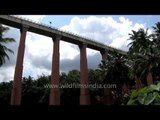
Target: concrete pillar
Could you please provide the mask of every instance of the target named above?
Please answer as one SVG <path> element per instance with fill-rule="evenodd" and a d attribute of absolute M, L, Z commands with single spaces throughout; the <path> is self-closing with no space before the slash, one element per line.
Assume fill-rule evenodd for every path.
<path fill-rule="evenodd" d="M 113 105 L 114 103 L 114 101 L 111 89 L 109 88 L 104 88 L 104 105 Z"/>
<path fill-rule="evenodd" d="M 100 52 L 102 56 L 102 60 L 105 60 L 107 57 L 107 52 L 108 54 L 107 50 L 104 50 L 100 51 Z"/>
<path fill-rule="evenodd" d="M 135 84 L 136 88 L 137 89 L 141 89 L 143 85 L 142 84 L 141 80 L 137 78 L 136 79 L 135 83 L 136 81 L 136 86 Z"/>
<path fill-rule="evenodd" d="M 147 75 L 147 84 L 148 86 L 152 84 L 153 84 L 153 82 L 152 73 L 150 71 Z"/>
<path fill-rule="evenodd" d="M 11 97 L 11 105 L 20 105 L 21 101 L 21 85 L 23 70 L 23 63 L 25 48 L 25 43 L 26 35 L 28 28 L 28 26 L 22 26 L 22 27 L 21 31 L 20 29 L 21 35 L 19 46 L 17 55 L 17 59 L 15 69 L 15 71 L 13 85 Z"/>
<path fill-rule="evenodd" d="M 107 105 L 112 105 L 113 103 L 113 98 L 112 93 L 110 88 L 104 88 L 104 104 Z M 107 50 L 102 50 L 100 51 L 102 58 L 102 60 L 105 60 L 107 57 L 107 52 L 108 54 Z"/>
<path fill-rule="evenodd" d="M 80 82 L 81 86 L 80 91 L 80 105 L 88 105 L 90 104 L 90 100 L 89 89 L 88 87 L 84 87 L 88 85 L 88 73 L 87 58 L 86 51 L 87 45 L 85 44 L 81 44 L 83 45 L 79 45 L 80 51 Z"/>
<path fill-rule="evenodd" d="M 59 53 L 59 44 L 61 37 L 59 36 L 55 36 L 57 37 L 53 38 L 53 43 L 54 41 L 53 48 L 53 52 L 52 61 L 52 65 L 51 80 L 51 85 L 57 86 L 57 88 L 51 88 L 50 90 L 50 94 L 49 105 L 60 105 L 60 92 L 58 87 L 59 83 L 59 62 L 60 58 Z"/>
<path fill-rule="evenodd" d="M 122 94 L 128 93 L 129 90 L 128 85 L 129 84 L 124 83 L 122 86 Z"/>

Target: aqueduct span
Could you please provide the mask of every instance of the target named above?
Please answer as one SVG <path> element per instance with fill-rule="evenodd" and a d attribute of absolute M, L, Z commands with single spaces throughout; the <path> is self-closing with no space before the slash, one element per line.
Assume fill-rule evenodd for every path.
<path fill-rule="evenodd" d="M 25 42 L 27 31 L 28 31 L 46 36 L 50 37 L 52 38 L 54 43 L 53 46 L 52 66 L 51 79 L 51 84 L 59 85 L 59 42 L 60 40 L 75 44 L 79 46 L 80 52 L 80 83 L 83 84 L 88 84 L 88 70 L 87 63 L 86 48 L 89 48 L 100 51 L 101 55 L 102 55 L 102 59 L 106 59 L 107 51 L 114 51 L 114 50 L 122 54 L 126 54 L 126 52 L 117 49 L 109 46 L 104 45 L 106 44 L 99 43 L 90 39 L 86 38 L 67 32 L 62 31 L 52 27 L 37 23 L 28 20 L 13 16 L 7 15 L 0 15 L 0 23 L 13 27 L 20 29 L 21 34 L 19 46 L 17 56 L 17 58 L 15 70 L 14 79 L 12 91 L 11 100 L 11 105 L 20 105 L 21 101 L 21 85 L 23 69 L 23 62 L 25 47 Z M 49 104 L 52 105 L 59 105 L 60 103 L 60 93 L 58 88 L 51 88 L 50 93 Z M 83 105 L 87 105 L 90 103 L 89 92 L 87 88 L 80 88 L 80 104 Z"/>

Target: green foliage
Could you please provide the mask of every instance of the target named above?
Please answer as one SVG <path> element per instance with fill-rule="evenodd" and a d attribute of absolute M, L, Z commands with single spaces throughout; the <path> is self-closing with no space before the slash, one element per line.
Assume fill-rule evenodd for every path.
<path fill-rule="evenodd" d="M 160 48 L 159 50 L 160 44 L 160 27 L 160 22 L 158 22 L 155 27 L 153 27 L 154 30 L 152 34 L 148 34 L 148 29 L 146 30 L 142 29 L 142 28 L 137 31 L 132 30 L 132 34 L 128 34 L 130 35 L 129 41 L 130 39 L 131 41 L 129 45 L 130 46 L 128 54 L 129 55 L 129 59 L 131 62 L 130 77 L 135 79 L 137 78 L 142 80 L 147 78 L 146 77 L 149 72 L 155 75 L 156 73 L 158 77 L 159 75 L 159 73 L 154 72 L 156 71 L 160 71 Z"/>
<path fill-rule="evenodd" d="M 12 86 L 12 82 L 4 82 L 0 83 L 0 105 L 6 105 L 10 103 L 11 90 Z"/>
<path fill-rule="evenodd" d="M 61 104 L 64 105 L 78 105 L 79 103 L 80 89 L 78 88 L 60 88 L 61 96 Z M 77 70 L 72 70 L 67 73 L 69 74 L 63 73 L 61 73 L 60 78 L 60 85 L 63 86 L 68 85 L 66 84 L 71 85 L 71 84 L 78 85 L 80 82 L 80 72 Z"/>
<path fill-rule="evenodd" d="M 112 93 L 112 94 L 116 100 L 115 99 L 115 104 L 123 104 L 121 103 L 125 104 L 128 99 L 128 97 L 124 96 L 124 94 L 122 92 L 122 87 L 124 83 L 129 84 L 130 79 L 128 74 L 130 66 L 129 62 L 128 61 L 128 56 L 124 55 L 121 54 L 116 52 L 117 51 L 108 51 L 107 57 L 104 61 L 103 59 L 102 61 L 99 65 L 99 71 L 102 75 L 100 76 L 104 76 L 103 78 L 103 82 L 101 83 L 106 84 L 116 84 L 116 88 L 111 89 Z"/>
<path fill-rule="evenodd" d="M 23 78 L 22 83 L 22 98 L 21 103 L 22 105 L 39 104 L 43 104 L 48 105 L 49 103 L 49 98 L 50 88 L 45 88 L 44 85 L 50 84 L 51 79 L 51 75 L 47 76 L 43 74 L 42 74 L 36 79 L 30 76 L 26 77 Z M 79 105 L 80 88 L 60 88 L 61 100 L 61 104 L 64 105 Z M 80 82 L 80 72 L 77 70 L 72 70 L 68 72 L 68 74 L 65 73 L 61 73 L 60 76 L 60 85 L 71 84 L 77 84 L 77 86 Z M 2 82 L 4 83 L 0 83 L 0 104 L 9 104 L 11 95 L 12 82 Z M 102 82 L 101 78 L 100 80 L 99 74 L 100 74 L 98 70 L 94 70 L 90 69 L 89 71 L 88 69 L 89 75 L 89 84 L 95 84 L 93 83 L 101 84 Z M 91 97 L 92 98 L 91 101 L 92 104 L 96 104 L 96 96 L 98 95 L 103 96 L 103 89 L 98 88 L 93 89 L 91 88 L 89 89 Z"/>
<path fill-rule="evenodd" d="M 40 76 L 38 76 L 37 80 L 35 80 L 30 76 L 27 77 L 29 78 L 23 78 L 22 89 L 22 101 L 21 103 L 25 105 L 30 104 L 46 104 L 50 103 L 48 102 L 49 98 L 48 100 L 49 93 L 49 89 L 45 88 L 44 87 L 45 84 L 49 84 L 50 79 L 49 81 L 50 76 L 46 76 L 43 74 Z"/>
<path fill-rule="evenodd" d="M 113 83 L 122 84 L 126 82 L 126 84 L 129 79 L 128 78 L 128 74 L 125 73 L 128 73 L 128 69 L 127 56 L 123 55 L 120 54 L 114 51 L 114 52 L 109 51 L 107 57 L 107 59 L 106 60 L 102 60 L 101 64 L 99 64 L 99 69 L 102 74 L 103 72 L 103 75 L 101 75 L 106 77 L 102 78 L 107 80 L 105 82 L 109 83 Z"/>
<path fill-rule="evenodd" d="M 138 90 L 133 90 L 131 94 L 130 98 L 127 104 L 128 105 L 160 105 L 160 83 L 159 83 L 155 85 L 154 84 L 143 88 Z"/>
<path fill-rule="evenodd" d="M 8 52 L 11 53 L 13 53 L 13 51 L 5 46 L 4 44 L 14 42 L 16 41 L 12 38 L 4 38 L 4 33 L 8 31 L 10 29 L 7 27 L 5 27 L 0 24 L 0 66 L 2 66 L 5 62 L 5 56 L 8 60 L 9 59 Z"/>

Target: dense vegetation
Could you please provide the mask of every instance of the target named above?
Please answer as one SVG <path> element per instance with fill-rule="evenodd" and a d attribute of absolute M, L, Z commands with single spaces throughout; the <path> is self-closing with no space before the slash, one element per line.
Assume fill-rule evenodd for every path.
<path fill-rule="evenodd" d="M 44 104 L 48 105 L 49 103 L 49 94 L 50 90 L 49 88 L 45 88 L 44 86 L 50 83 L 51 76 L 40 75 L 37 79 L 34 79 L 30 76 L 26 78 L 26 77 L 23 78 L 22 87 L 22 105 L 31 104 Z M 62 88 L 60 89 L 61 97 L 61 104 L 64 105 L 79 105 L 80 88 Z M 68 74 L 65 73 L 61 73 L 60 78 L 60 84 L 63 85 L 72 83 L 79 84 L 80 82 L 80 72 L 77 70 L 71 70 L 73 71 L 69 71 Z M 4 82 L 0 83 L 0 104 L 9 104 L 10 102 L 11 91 L 12 85 L 12 81 L 8 82 Z M 91 103 L 94 104 L 99 104 L 99 103 L 96 98 L 98 96 L 102 97 L 103 95 L 103 89 L 92 89 L 91 87 L 90 91 L 91 99 Z M 99 79 L 98 70 L 89 70 L 89 79 L 90 83 L 88 84 L 95 84 L 93 83 L 101 84 L 101 80 Z"/>
<path fill-rule="evenodd" d="M 5 58 L 9 59 L 8 52 L 10 53 L 14 53 L 13 52 L 11 49 L 7 48 L 5 44 L 8 43 L 14 42 L 16 41 L 12 38 L 8 38 L 4 37 L 4 34 L 10 29 L 7 27 L 5 27 L 0 24 L 0 66 L 1 66 L 5 63 L 6 59 Z"/>

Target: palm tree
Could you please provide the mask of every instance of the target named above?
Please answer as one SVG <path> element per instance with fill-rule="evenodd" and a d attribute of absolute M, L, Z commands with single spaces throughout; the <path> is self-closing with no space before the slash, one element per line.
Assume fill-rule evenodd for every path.
<path fill-rule="evenodd" d="M 155 27 L 153 25 L 154 33 L 152 34 L 153 35 L 153 40 L 155 42 L 155 48 L 156 48 L 156 50 L 154 50 L 154 52 L 159 53 L 160 52 L 158 48 L 160 48 L 160 22 L 157 22 Z M 157 70 L 155 70 L 159 72 L 160 71 L 160 64 L 158 65 Z M 159 77 L 160 80 L 160 73 L 157 73 Z M 156 55 L 159 56 L 159 55 Z M 156 51 L 156 50 L 158 50 Z"/>
<path fill-rule="evenodd" d="M 152 79 L 151 68 L 147 68 L 150 66 L 146 66 L 146 63 L 148 59 L 142 56 L 146 56 L 149 52 L 150 54 L 150 47 L 152 46 L 148 46 L 151 44 L 150 38 L 149 40 L 150 36 L 148 36 L 147 30 L 141 29 L 143 28 L 139 29 L 136 33 L 136 31 L 132 30 L 132 34 L 129 34 L 130 36 L 129 40 L 133 40 L 132 41 L 129 45 L 130 45 L 129 51 L 130 57 L 133 61 L 131 72 L 132 74 L 136 74 L 134 76 L 136 79 L 136 83 L 138 83 L 138 80 L 143 78 L 141 77 L 147 74 L 146 72 L 148 71 L 147 79 L 149 83 L 147 84 L 151 84 L 153 82 L 149 82 L 149 80 L 152 81 Z M 148 63 L 147 65 L 149 65 Z M 141 56 L 143 57 L 140 57 Z M 149 78 L 151 79 L 148 79 Z"/>
<path fill-rule="evenodd" d="M 14 42 L 16 41 L 12 38 L 4 38 L 4 33 L 8 31 L 10 29 L 7 27 L 5 27 L 0 24 L 0 66 L 2 66 L 5 62 L 5 56 L 9 61 L 9 57 L 7 53 L 7 52 L 14 53 L 11 49 L 8 48 L 3 44 L 7 43 Z"/>
<path fill-rule="evenodd" d="M 160 37 L 160 22 L 158 22 L 157 24 L 156 22 L 156 27 L 153 26 L 154 31 L 157 37 Z"/>
<path fill-rule="evenodd" d="M 137 32 L 133 30 L 132 29 L 132 34 L 129 34 L 130 36 L 129 40 L 133 41 L 129 43 L 128 46 L 130 46 L 129 51 L 129 53 L 135 55 L 135 54 L 146 55 L 146 52 L 147 54 L 150 50 L 149 45 L 151 44 L 150 37 L 152 36 L 148 35 L 148 29 L 145 31 L 144 29 L 140 28 Z"/>
<path fill-rule="evenodd" d="M 122 95 L 128 92 L 128 82 L 129 80 L 127 72 L 128 74 L 128 66 L 126 62 L 127 61 L 127 56 L 122 55 L 114 51 L 114 52 L 109 51 L 107 58 L 104 62 L 103 60 L 102 62 L 99 66 L 100 70 L 103 74 L 105 73 L 104 83 L 107 84 L 116 84 L 116 89 L 111 89 L 113 90 L 109 89 L 105 89 L 106 95 L 108 95 L 105 101 L 108 102 L 106 101 L 110 102 L 107 104 L 114 104 L 112 103 L 111 102 L 111 101 L 113 102 L 113 97 L 112 99 L 110 95 L 112 90 L 114 92 L 114 96 L 118 99 L 121 99 Z M 104 98 L 105 100 L 105 95 Z M 109 100 L 107 100 L 108 98 Z M 110 100 L 111 98 L 112 100 Z"/>
<path fill-rule="evenodd" d="M 143 79 L 145 76 L 146 78 L 148 86 L 149 85 L 153 83 L 153 77 L 152 79 L 153 71 L 153 70 L 159 66 L 160 58 L 159 59 L 160 53 L 157 43 L 157 38 L 159 37 L 155 37 L 155 36 L 159 35 L 156 33 L 156 35 L 154 34 L 148 35 L 147 30 L 145 31 L 144 29 L 140 29 L 136 32 L 137 31 L 132 31 L 132 34 L 128 34 L 130 35 L 130 38 L 129 39 L 133 41 L 128 45 L 131 45 L 129 49 L 130 59 L 134 60 L 133 61 L 132 68 L 132 74 L 134 74 L 134 77 L 138 79 L 136 80 Z M 158 32 L 159 28 L 158 25 L 155 29 L 156 31 L 157 32 Z"/>

